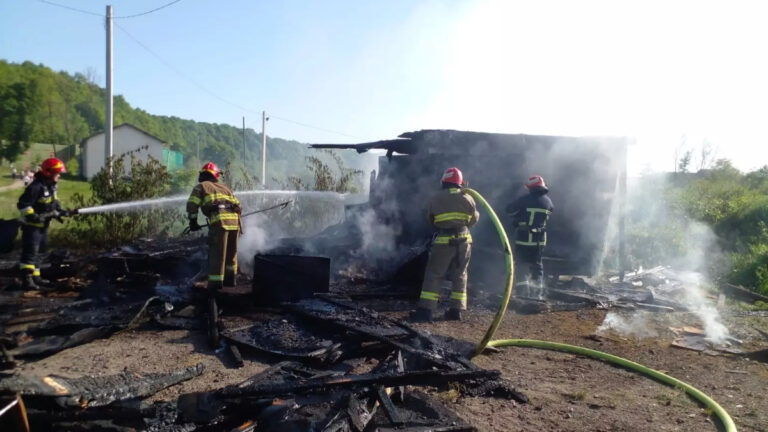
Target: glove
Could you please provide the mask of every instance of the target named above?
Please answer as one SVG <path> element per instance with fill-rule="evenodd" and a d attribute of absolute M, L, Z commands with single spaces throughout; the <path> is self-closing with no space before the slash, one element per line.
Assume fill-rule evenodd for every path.
<path fill-rule="evenodd" d="M 78 214 L 78 210 L 76 209 L 72 210 L 68 209 L 62 209 L 60 210 L 59 211 L 59 216 L 64 217 L 70 217 L 75 215 Z"/>
<path fill-rule="evenodd" d="M 195 219 L 191 219 L 189 222 L 189 230 L 192 232 L 198 231 L 202 229 L 197 220 Z"/>

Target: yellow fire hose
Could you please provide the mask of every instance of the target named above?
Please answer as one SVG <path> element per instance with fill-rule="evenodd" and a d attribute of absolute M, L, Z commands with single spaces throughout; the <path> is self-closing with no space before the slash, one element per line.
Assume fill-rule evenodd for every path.
<path fill-rule="evenodd" d="M 490 217 L 496 229 L 504 249 L 506 265 L 506 289 L 499 308 L 488 330 L 474 352 L 473 357 L 478 355 L 484 351 L 487 346 L 496 347 L 511 346 L 535 348 L 559 351 L 590 357 L 612 363 L 653 378 L 665 384 L 682 389 L 690 396 L 701 403 L 714 413 L 723 425 L 726 432 L 736 432 L 737 428 L 730 416 L 718 403 L 696 388 L 684 382 L 670 376 L 627 359 L 599 351 L 577 346 L 553 342 L 525 339 L 490 340 L 500 325 L 512 294 L 514 270 L 514 261 L 508 237 L 496 213 L 488 203 L 477 191 L 465 187 L 462 192 L 468 194 L 481 204 Z"/>

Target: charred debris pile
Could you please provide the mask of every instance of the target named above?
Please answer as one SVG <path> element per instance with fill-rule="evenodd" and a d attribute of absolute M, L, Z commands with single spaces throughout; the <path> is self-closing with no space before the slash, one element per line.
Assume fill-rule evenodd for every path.
<path fill-rule="evenodd" d="M 205 373 L 202 365 L 143 375 L 129 372 L 97 377 L 30 376 L 14 374 L 13 367 L 120 331 L 168 328 L 204 331 L 196 309 L 202 300 L 203 288 L 197 280 L 206 261 L 202 238 L 164 242 L 144 241 L 88 260 L 54 256 L 42 273 L 53 282 L 44 291 L 19 292 L 10 277 L 3 277 L 4 289 L 0 293 L 0 316 L 2 357 L 0 430 L 61 430 L 122 430 L 189 431 L 195 430 L 324 431 L 402 430 L 409 431 L 469 431 L 476 430 L 419 387 L 453 389 L 464 395 L 497 397 L 524 404 L 528 400 L 494 370 L 483 370 L 469 361 L 472 343 L 427 334 L 403 322 L 366 309 L 330 287 L 328 258 L 271 255 L 255 257 L 258 281 L 242 280 L 240 284 L 221 293 L 223 343 L 216 353 L 232 367 L 242 366 L 243 358 L 255 358 L 273 365 L 242 383 L 202 393 L 181 395 L 177 400 L 148 404 L 140 401 L 162 389 Z"/>

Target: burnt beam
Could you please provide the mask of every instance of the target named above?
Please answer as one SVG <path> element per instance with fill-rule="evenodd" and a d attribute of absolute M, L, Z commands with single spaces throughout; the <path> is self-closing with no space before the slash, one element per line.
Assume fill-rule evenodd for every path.
<path fill-rule="evenodd" d="M 439 386 L 454 382 L 462 382 L 468 380 L 496 379 L 500 377 L 500 372 L 496 370 L 449 371 L 443 370 L 425 370 L 400 373 L 381 373 L 334 377 L 312 380 L 300 380 L 292 383 L 260 384 L 253 386 L 226 387 L 217 393 L 222 396 L 243 396 L 262 397 L 309 392 L 323 390 L 329 391 L 370 386 L 376 386 L 395 387 L 403 385 L 424 386 Z"/>
<path fill-rule="evenodd" d="M 386 390 L 383 386 L 379 386 L 376 390 L 376 395 L 379 402 L 380 402 L 385 414 L 391 423 L 395 426 L 399 426 L 405 423 L 393 403 L 388 394 Z"/>

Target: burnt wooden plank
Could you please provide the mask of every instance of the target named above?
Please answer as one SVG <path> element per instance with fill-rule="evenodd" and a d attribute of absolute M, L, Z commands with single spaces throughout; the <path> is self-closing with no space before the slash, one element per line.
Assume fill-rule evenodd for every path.
<path fill-rule="evenodd" d="M 405 423 L 404 422 L 386 391 L 386 390 L 383 386 L 379 386 L 376 390 L 377 399 L 380 402 L 385 414 L 391 423 L 395 426 L 399 426 Z"/>
<path fill-rule="evenodd" d="M 241 354 L 236 346 L 230 343 L 229 348 L 230 354 L 231 354 L 234 360 L 236 367 L 239 368 L 244 366 L 244 362 Z"/>
<path fill-rule="evenodd" d="M 501 373 L 496 370 L 461 370 L 457 371 L 447 370 L 423 370 L 400 373 L 384 373 L 353 375 L 348 375 L 337 377 L 331 377 L 315 380 L 301 380 L 289 383 L 266 384 L 226 387 L 217 392 L 222 396 L 249 396 L 264 397 L 315 391 L 319 390 L 332 391 L 338 389 L 356 388 L 368 386 L 379 386 L 394 387 L 402 385 L 427 386 L 437 386 L 453 382 L 461 382 L 467 380 L 497 379 Z"/>

